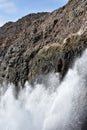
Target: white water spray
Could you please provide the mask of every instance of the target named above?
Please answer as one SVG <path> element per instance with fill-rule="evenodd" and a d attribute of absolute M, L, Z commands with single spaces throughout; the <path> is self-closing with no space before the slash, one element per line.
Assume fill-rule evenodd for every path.
<path fill-rule="evenodd" d="M 18 99 L 15 98 L 14 93 L 14 85 L 10 84 L 9 83 L 8 88 L 5 92 L 4 88 L 7 87 L 5 83 L 2 87 L 1 85 L 0 96 L 0 130 L 81 130 L 81 126 L 85 118 L 85 114 L 87 114 L 87 63 L 87 58 L 86 60 L 87 55 L 87 51 L 85 51 L 85 52 L 81 58 L 76 60 L 74 67 L 68 71 L 68 73 L 65 78 L 62 82 L 63 83 L 59 84 L 59 80 L 58 75 L 57 75 L 53 73 L 49 76 L 48 77 L 47 83 L 48 87 L 43 84 L 36 84 L 34 90 L 27 82 L 25 85 L 26 87 L 22 90 L 21 90 L 19 94 Z"/>

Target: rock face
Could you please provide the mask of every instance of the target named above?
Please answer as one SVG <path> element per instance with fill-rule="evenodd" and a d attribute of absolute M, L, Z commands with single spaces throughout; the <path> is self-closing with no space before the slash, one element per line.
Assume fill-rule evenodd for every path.
<path fill-rule="evenodd" d="M 17 87 L 20 81 L 22 87 L 27 79 L 28 80 L 32 83 L 33 80 L 38 76 L 42 74 L 46 74 L 50 72 L 51 71 L 60 72 L 61 76 L 62 79 L 64 75 L 65 75 L 70 65 L 71 66 L 72 66 L 72 62 L 75 57 L 81 55 L 82 51 L 86 48 L 87 44 L 87 0 L 70 0 L 67 5 L 66 5 L 59 9 L 54 11 L 51 13 L 43 13 L 31 14 L 27 16 L 24 17 L 16 22 L 11 22 L 7 23 L 3 26 L 0 29 L 0 82 L 1 84 L 4 80 L 15 83 Z"/>

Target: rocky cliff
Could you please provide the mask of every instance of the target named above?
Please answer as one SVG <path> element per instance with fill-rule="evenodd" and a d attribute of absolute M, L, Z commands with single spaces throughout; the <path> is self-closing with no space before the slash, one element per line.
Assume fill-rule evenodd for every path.
<path fill-rule="evenodd" d="M 12 82 L 16 84 L 18 87 L 19 81 L 23 87 L 26 80 L 29 80 L 31 83 L 37 77 L 42 74 L 46 74 L 52 71 L 59 72 L 61 75 L 61 79 L 65 75 L 69 67 L 71 67 L 73 62 L 73 59 L 78 56 L 81 55 L 82 51 L 87 47 L 87 0 L 70 0 L 66 5 L 61 8 L 50 13 L 45 12 L 41 13 L 34 14 L 30 14 L 20 19 L 16 22 L 11 22 L 7 23 L 3 26 L 0 29 L 0 84 L 4 81 Z"/>

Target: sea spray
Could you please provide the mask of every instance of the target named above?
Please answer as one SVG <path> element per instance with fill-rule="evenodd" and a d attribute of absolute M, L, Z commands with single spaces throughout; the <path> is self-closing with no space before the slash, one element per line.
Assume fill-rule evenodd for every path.
<path fill-rule="evenodd" d="M 77 59 L 72 69 L 69 69 L 68 73 L 64 79 L 61 83 L 59 81 L 58 74 L 52 73 L 47 76 L 48 78 L 41 84 L 36 84 L 33 88 L 27 81 L 24 89 L 19 92 L 18 98 L 15 98 L 15 92 L 14 85 L 12 84 L 7 85 L 5 84 L 1 86 L 0 93 L 0 130 L 81 130 L 82 125 L 87 113 L 87 58 L 86 60 L 87 54 L 87 50 L 86 50 L 81 58 Z"/>

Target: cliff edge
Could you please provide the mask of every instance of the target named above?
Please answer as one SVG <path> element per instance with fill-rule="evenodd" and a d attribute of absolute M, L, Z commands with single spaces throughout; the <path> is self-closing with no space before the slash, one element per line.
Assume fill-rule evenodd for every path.
<path fill-rule="evenodd" d="M 59 77 L 63 78 L 66 73 L 68 69 L 68 68 L 72 66 L 73 60 L 76 57 L 80 55 L 87 46 L 87 1 L 85 0 L 69 0 L 69 1 L 66 5 L 61 8 L 50 13 L 46 12 L 39 13 L 35 14 L 30 14 L 20 19 L 16 22 L 10 22 L 5 24 L 4 26 L 0 27 L 0 84 L 4 81 L 12 82 L 18 86 L 19 82 L 20 82 L 22 86 L 23 86 L 26 81 L 27 80 L 31 82 L 32 83 L 39 75 L 46 74 L 52 71 L 59 72 L 61 76 Z"/>

